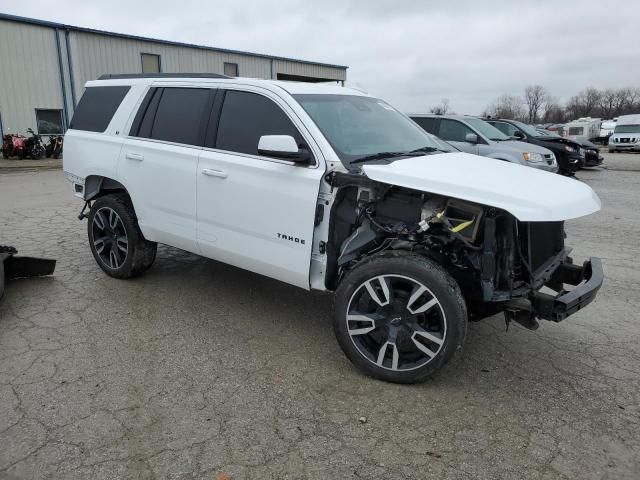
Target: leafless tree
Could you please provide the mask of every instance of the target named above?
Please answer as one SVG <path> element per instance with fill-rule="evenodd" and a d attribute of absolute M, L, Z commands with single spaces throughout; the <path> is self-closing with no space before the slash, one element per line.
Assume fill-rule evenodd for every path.
<path fill-rule="evenodd" d="M 505 94 L 494 101 L 486 110 L 487 115 L 496 118 L 501 118 L 521 120 L 526 117 L 526 113 L 523 107 L 523 101 L 518 97 Z"/>
<path fill-rule="evenodd" d="M 449 100 L 446 98 L 442 98 L 440 104 L 436 106 L 431 108 L 430 111 L 431 113 L 439 115 L 444 115 L 448 113 L 449 111 Z"/>
<path fill-rule="evenodd" d="M 485 109 L 484 114 L 489 116 L 516 119 L 531 123 L 542 121 L 552 123 L 560 123 L 587 116 L 605 119 L 614 118 L 622 115 L 640 113 L 640 87 L 610 88 L 602 90 L 592 87 L 586 88 L 577 94 L 569 98 L 564 107 L 541 86 L 533 85 L 526 88 L 524 99 L 506 94 L 501 96 Z"/>
<path fill-rule="evenodd" d="M 542 108 L 542 121 L 546 123 L 560 123 L 564 121 L 564 117 L 565 115 L 563 107 L 559 103 L 556 98 L 548 95 L 544 104 Z"/>
<path fill-rule="evenodd" d="M 525 89 L 524 99 L 528 109 L 528 122 L 532 124 L 537 122 L 539 112 L 545 102 L 548 95 L 545 88 L 539 85 L 529 85 Z"/>
<path fill-rule="evenodd" d="M 612 115 L 616 108 L 616 104 L 618 100 L 618 92 L 613 89 L 606 89 L 601 93 L 599 106 L 600 110 L 600 117 L 606 119 L 612 118 Z"/>
<path fill-rule="evenodd" d="M 589 87 L 582 92 L 581 95 L 583 103 L 584 112 L 584 116 L 595 116 L 597 108 L 601 102 L 602 93 L 598 89 L 591 87 Z"/>

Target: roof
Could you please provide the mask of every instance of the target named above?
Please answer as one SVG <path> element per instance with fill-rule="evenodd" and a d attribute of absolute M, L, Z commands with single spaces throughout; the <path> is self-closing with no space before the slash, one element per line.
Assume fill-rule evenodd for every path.
<path fill-rule="evenodd" d="M 111 85 L 148 85 L 158 81 L 162 86 L 173 83 L 182 84 L 213 84 L 223 84 L 248 85 L 257 86 L 273 90 L 279 88 L 292 95 L 305 94 L 370 96 L 359 90 L 327 83 L 313 83 L 239 77 L 227 77 L 223 75 L 197 74 L 179 73 L 181 74 L 128 74 L 104 75 L 96 80 L 90 80 L 85 85 L 89 87 Z"/>
<path fill-rule="evenodd" d="M 442 114 L 428 113 L 424 114 L 416 113 L 409 113 L 406 115 L 410 117 L 427 118 L 436 118 L 455 119 L 464 121 L 475 118 L 478 119 L 479 117 L 472 115 L 447 114 Z"/>
<path fill-rule="evenodd" d="M 223 53 L 245 55 L 274 60 L 280 60 L 340 69 L 348 70 L 348 66 L 339 65 L 292 58 L 269 55 L 265 54 L 241 51 L 221 48 L 153 38 L 126 34 L 81 27 L 49 21 L 7 14 L 0 13 L 0 20 L 4 20 L 72 31 L 91 33 L 125 39 L 152 42 L 167 45 L 192 48 Z"/>

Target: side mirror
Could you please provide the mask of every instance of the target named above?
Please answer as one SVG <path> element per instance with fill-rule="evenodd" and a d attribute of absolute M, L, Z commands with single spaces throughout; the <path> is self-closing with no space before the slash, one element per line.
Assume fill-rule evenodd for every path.
<path fill-rule="evenodd" d="M 514 137 L 520 140 L 525 138 L 525 137 L 524 133 L 518 130 L 517 130 L 513 133 L 513 137 Z"/>
<path fill-rule="evenodd" d="M 478 137 L 477 135 L 472 133 L 469 133 L 465 135 L 465 141 L 469 143 L 476 144 L 478 143 Z"/>
<path fill-rule="evenodd" d="M 284 159 L 303 164 L 309 164 L 311 160 L 310 152 L 305 149 L 299 149 L 295 139 L 289 135 L 265 135 L 260 137 L 258 145 L 258 154 L 271 157 Z"/>

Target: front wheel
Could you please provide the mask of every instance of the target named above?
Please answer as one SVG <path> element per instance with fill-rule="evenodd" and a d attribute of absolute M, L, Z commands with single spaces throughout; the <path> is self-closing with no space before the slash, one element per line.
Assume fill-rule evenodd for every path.
<path fill-rule="evenodd" d="M 105 273 L 116 278 L 131 278 L 139 275 L 148 269 L 154 263 L 157 247 L 157 243 L 146 241 L 139 227 L 132 204 L 128 196 L 121 194 L 113 194 L 98 198 L 92 205 L 88 218 L 88 235 L 91 250 L 96 261 Z"/>
<path fill-rule="evenodd" d="M 34 146 L 32 153 L 32 157 L 34 160 L 38 160 L 41 159 L 45 152 L 44 153 L 44 148 L 40 146 L 36 146 L 35 148 Z"/>
<path fill-rule="evenodd" d="M 348 358 L 365 373 L 378 379 L 399 383 L 414 383 L 422 381 L 444 366 L 463 345 L 466 333 L 467 317 L 466 305 L 457 283 L 441 266 L 427 258 L 407 252 L 393 252 L 366 259 L 347 274 L 337 289 L 334 307 L 334 331 L 339 344 Z"/>

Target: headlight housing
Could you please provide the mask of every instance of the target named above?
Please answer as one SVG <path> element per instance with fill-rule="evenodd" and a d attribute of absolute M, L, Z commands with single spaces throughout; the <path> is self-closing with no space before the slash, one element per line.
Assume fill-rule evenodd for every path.
<path fill-rule="evenodd" d="M 575 152 L 576 150 L 576 149 L 568 145 L 564 145 L 564 149 L 568 152 Z"/>
<path fill-rule="evenodd" d="M 544 159 L 542 155 L 538 153 L 527 152 L 523 152 L 523 159 L 526 161 L 535 163 L 536 162 L 540 162 L 544 161 Z"/>

